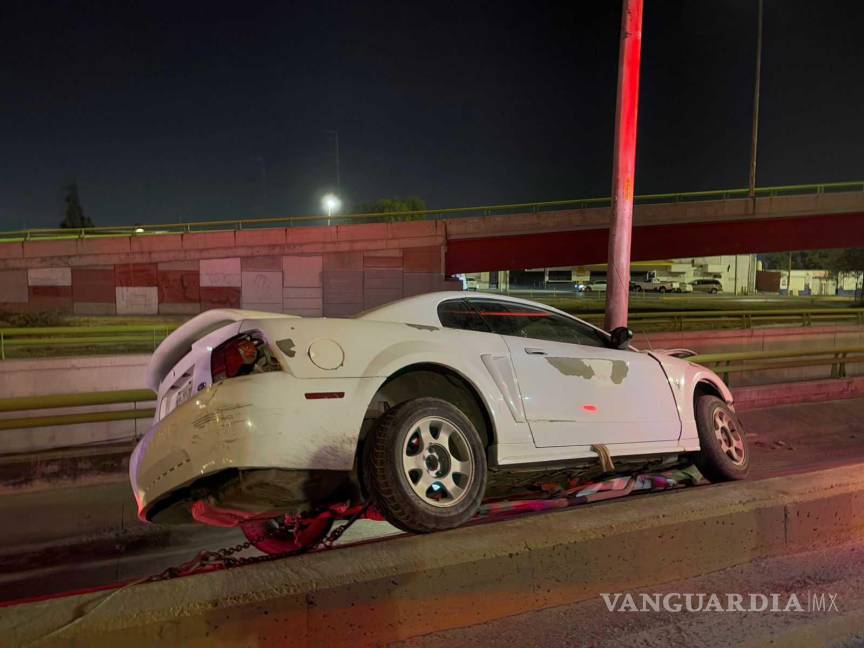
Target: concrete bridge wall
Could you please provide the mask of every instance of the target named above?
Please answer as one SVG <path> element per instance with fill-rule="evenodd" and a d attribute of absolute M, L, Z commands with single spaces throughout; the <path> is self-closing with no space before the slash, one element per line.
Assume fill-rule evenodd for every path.
<path fill-rule="evenodd" d="M 121 237 L 20 242 L 0 245 L 0 309 L 17 312 L 57 311 L 99 315 L 126 314 L 194 314 L 210 308 L 235 307 L 310 316 L 346 316 L 406 296 L 461 286 L 444 280 L 444 223 L 439 221 L 365 224 L 315 228 L 281 228 Z"/>

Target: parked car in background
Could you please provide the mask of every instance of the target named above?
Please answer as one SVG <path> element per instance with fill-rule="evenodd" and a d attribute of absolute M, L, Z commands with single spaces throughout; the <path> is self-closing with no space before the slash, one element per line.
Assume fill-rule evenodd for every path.
<path fill-rule="evenodd" d="M 693 292 L 704 292 L 714 294 L 716 294 L 723 291 L 723 286 L 719 279 L 713 278 L 709 278 L 705 279 L 697 279 L 689 283 L 691 284 Z"/>
<path fill-rule="evenodd" d="M 165 524 L 196 522 L 219 526 L 240 526 L 254 545 L 269 554 L 295 551 L 320 541 L 340 510 L 369 503 L 379 515 L 401 529 L 421 533 L 452 528 L 473 518 L 487 490 L 487 476 L 529 470 L 597 471 L 603 453 L 614 459 L 616 473 L 694 463 L 710 481 L 741 479 L 747 475 L 750 457 L 729 389 L 715 373 L 669 351 L 639 351 L 629 344 L 632 333 L 623 327 L 607 332 L 555 308 L 525 300 L 475 292 L 441 292 L 407 298 L 349 318 L 310 318 L 241 310 L 209 310 L 184 323 L 161 343 L 150 360 L 147 382 L 159 395 L 153 425 L 135 449 L 130 462 L 131 481 L 140 519 Z"/>
<path fill-rule="evenodd" d="M 606 280 L 593 280 L 583 284 L 576 284 L 575 287 L 577 291 L 586 293 L 597 292 L 605 293 L 607 290 L 607 284 Z"/>

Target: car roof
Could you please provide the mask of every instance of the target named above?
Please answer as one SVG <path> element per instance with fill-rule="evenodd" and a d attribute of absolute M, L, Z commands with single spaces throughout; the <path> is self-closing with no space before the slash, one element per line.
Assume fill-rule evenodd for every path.
<path fill-rule="evenodd" d="M 528 300 L 501 294 L 470 291 L 442 291 L 409 297 L 378 307 L 363 312 L 355 316 L 356 319 L 417 324 L 441 327 L 437 312 L 438 305 L 443 302 L 454 299 L 478 299 L 482 298 L 532 306 L 541 308 L 565 315 L 567 314 L 553 307 Z"/>

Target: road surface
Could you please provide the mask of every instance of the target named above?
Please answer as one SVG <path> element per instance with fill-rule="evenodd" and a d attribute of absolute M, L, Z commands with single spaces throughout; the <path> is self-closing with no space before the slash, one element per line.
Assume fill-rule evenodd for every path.
<path fill-rule="evenodd" d="M 603 596 L 571 604 L 529 612 L 473 626 L 438 632 L 389 645 L 394 648 L 469 648 L 491 646 L 519 646 L 525 648 L 617 647 L 664 648 L 671 646 L 697 646 L 701 648 L 741 647 L 810 648 L 817 646 L 848 648 L 864 646 L 864 544 L 853 543 L 805 553 L 757 560 L 695 578 L 634 590 L 606 593 L 612 610 Z M 739 600 L 728 595 L 741 595 L 740 608 L 735 605 Z M 710 595 L 715 593 L 721 612 Z"/>

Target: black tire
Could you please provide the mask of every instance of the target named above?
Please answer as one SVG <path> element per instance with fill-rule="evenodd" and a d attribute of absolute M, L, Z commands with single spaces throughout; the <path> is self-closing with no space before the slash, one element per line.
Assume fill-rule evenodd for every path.
<path fill-rule="evenodd" d="M 696 454 L 694 463 L 708 480 L 714 482 L 746 479 L 749 472 L 750 464 L 750 451 L 740 421 L 732 409 L 721 399 L 711 395 L 702 395 L 697 398 L 694 404 L 696 421 L 700 443 L 700 452 Z M 733 449 L 724 450 L 723 443 L 733 444 L 736 438 L 741 442 L 741 458 L 739 462 L 732 458 L 737 451 Z M 721 442 L 715 429 L 715 416 L 728 421 L 725 432 L 721 426 L 720 436 L 725 438 L 726 442 Z"/>
<path fill-rule="evenodd" d="M 713 287 L 710 291 L 711 294 L 716 294 L 718 293 L 718 289 L 714 288 Z"/>
<path fill-rule="evenodd" d="M 364 481 L 372 502 L 390 523 L 403 530 L 416 533 L 426 533 L 458 527 L 473 517 L 483 498 L 487 480 L 487 468 L 484 444 L 470 420 L 456 406 L 437 398 L 418 398 L 401 404 L 385 413 L 365 442 L 363 456 Z M 443 503 L 436 505 L 428 502 L 433 500 L 427 495 L 425 499 L 415 491 L 422 478 L 435 480 L 433 476 L 428 477 L 419 470 L 408 471 L 404 463 L 406 455 L 420 457 L 424 453 L 439 452 L 442 447 L 432 443 L 427 447 L 420 435 L 418 424 L 430 419 L 440 419 L 459 432 L 451 443 L 459 445 L 457 454 L 455 445 L 448 446 L 448 451 L 460 462 L 471 462 L 471 478 L 465 478 L 464 487 L 452 504 L 445 503 L 450 492 L 437 480 L 426 492 L 435 495 L 439 486 L 446 495 L 437 500 Z M 432 464 L 444 472 L 444 460 L 439 465 L 437 455 Z M 461 481 L 465 474 L 452 470 L 451 479 L 458 475 Z M 407 454 L 413 445 L 419 448 L 413 455 Z"/>
<path fill-rule="evenodd" d="M 585 293 L 589 293 L 593 291 L 594 290 L 590 287 L 585 287 L 584 290 Z"/>
<path fill-rule="evenodd" d="M 659 294 L 660 293 L 664 293 L 666 292 L 666 288 L 664 286 L 660 286 L 658 289 Z"/>

